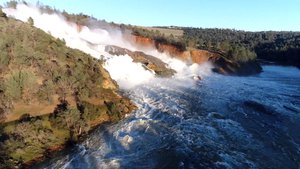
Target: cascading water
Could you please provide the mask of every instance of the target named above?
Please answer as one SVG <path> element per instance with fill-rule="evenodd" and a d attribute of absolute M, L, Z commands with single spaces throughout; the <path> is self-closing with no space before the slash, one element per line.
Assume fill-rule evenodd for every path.
<path fill-rule="evenodd" d="M 158 57 L 178 73 L 172 78 L 167 79 L 155 78 L 153 73 L 144 69 L 140 64 L 132 62 L 132 59 L 128 56 L 113 57 L 104 51 L 104 45 L 109 44 L 122 46 L 135 51 L 136 48 L 122 39 L 118 34 L 113 35 L 105 30 L 91 30 L 87 27 L 83 27 L 79 33 L 75 25 L 67 22 L 57 15 L 42 14 L 37 8 L 19 4 L 16 9 L 4 9 L 7 14 L 23 21 L 27 21 L 28 17 L 32 17 L 36 27 L 40 28 L 58 38 L 65 39 L 67 45 L 73 48 L 77 48 L 98 58 L 102 55 L 106 61 L 104 66 L 110 73 L 112 78 L 118 82 L 124 93 L 136 103 L 138 109 L 119 123 L 103 126 L 94 131 L 87 140 L 70 151 L 55 158 L 38 167 L 45 168 L 65 168 L 69 169 L 78 168 L 188 168 L 300 168 L 300 136 L 299 132 L 300 124 L 300 72 L 297 68 L 269 66 L 264 66 L 264 72 L 257 76 L 243 77 L 231 77 L 218 75 L 210 72 L 211 65 L 209 63 L 202 65 L 189 65 L 154 50 L 144 51 L 146 53 Z M 191 77 L 198 75 L 205 78 L 200 81 L 194 81 Z M 45 23 L 45 18 L 50 23 Z"/>
<path fill-rule="evenodd" d="M 300 151 L 299 147 L 300 135 L 298 131 L 300 124 L 300 103 L 299 98 L 300 82 L 299 71 L 295 68 L 272 66 L 264 66 L 264 72 L 260 75 L 249 77 L 229 77 L 213 74 L 201 81 L 194 81 L 190 79 L 156 79 L 151 82 L 126 90 L 126 94 L 138 105 L 138 110 L 117 124 L 103 126 L 92 133 L 89 138 L 72 152 L 59 157 L 44 165 L 45 168 L 65 168 L 69 169 L 78 168 L 298 168 L 300 164 Z"/>

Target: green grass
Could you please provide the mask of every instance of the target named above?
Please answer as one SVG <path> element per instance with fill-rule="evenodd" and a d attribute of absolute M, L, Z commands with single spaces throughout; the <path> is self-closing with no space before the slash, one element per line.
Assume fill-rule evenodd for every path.
<path fill-rule="evenodd" d="M 44 150 L 39 147 L 33 146 L 28 146 L 23 149 L 18 149 L 14 152 L 10 154 L 11 157 L 16 160 L 23 160 L 24 162 L 29 161 L 35 159 L 43 154 Z"/>
<path fill-rule="evenodd" d="M 120 96 L 114 91 L 118 88 L 104 89 L 103 82 L 104 80 L 112 86 L 116 85 L 102 66 L 102 62 L 80 51 L 66 47 L 64 42 L 51 36 L 39 29 L 34 28 L 28 24 L 12 19 L 4 19 L 0 17 L 0 52 L 1 58 L 9 58 L 9 63 L 0 59 L 0 86 L 5 94 L 0 96 L 0 103 L 9 103 L 13 106 L 4 112 L 7 119 L 3 129 L 1 127 L 0 142 L 0 169 L 2 165 L 2 159 L 5 159 L 4 163 L 8 163 L 6 159 L 12 159 L 17 168 L 24 163 L 40 158 L 49 150 L 54 150 L 63 146 L 70 140 L 77 138 L 82 134 L 87 133 L 90 129 L 89 124 L 93 123 L 93 126 L 99 125 L 104 121 L 110 121 L 110 116 L 115 116 L 121 109 L 116 110 L 108 116 L 108 108 L 103 104 L 104 100 L 108 102 L 120 102 Z M 81 104 L 83 97 L 91 101 L 91 110 L 84 112 L 79 109 L 76 104 Z M 34 74 L 36 76 L 34 87 L 28 77 Z M 121 105 L 128 106 L 132 105 L 129 101 Z M 29 114 L 28 117 L 19 118 L 24 114 Z M 49 104 L 49 98 L 53 98 L 53 102 Z M 18 83 L 23 81 L 27 79 L 28 83 Z M 17 88 L 19 91 L 15 96 L 14 94 Z M 13 76 L 16 70 L 20 73 Z M 59 97 L 64 98 L 62 102 Z M 75 97 L 80 99 L 75 101 Z M 75 92 L 77 96 L 73 96 Z M 57 110 L 54 115 L 54 110 Z"/>
<path fill-rule="evenodd" d="M 182 37 L 184 32 L 183 30 L 178 29 L 164 28 L 148 27 L 142 27 L 140 28 L 146 29 L 150 31 L 158 31 L 162 34 L 166 36 L 168 36 L 172 35 L 176 38 Z"/>

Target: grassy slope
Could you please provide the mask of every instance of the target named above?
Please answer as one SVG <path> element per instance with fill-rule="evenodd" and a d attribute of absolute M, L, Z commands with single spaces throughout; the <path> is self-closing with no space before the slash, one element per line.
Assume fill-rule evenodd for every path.
<path fill-rule="evenodd" d="M 142 27 L 140 28 L 145 29 L 151 31 L 155 31 L 153 32 L 157 31 L 161 33 L 162 35 L 167 36 L 167 37 L 172 35 L 176 38 L 179 38 L 183 36 L 184 31 L 179 29 L 168 28 L 164 28 L 150 27 Z"/>
<path fill-rule="evenodd" d="M 29 24 L 11 19 L 0 17 L 0 114 L 4 114 L 6 122 L 0 131 L 0 168 L 10 168 L 14 166 L 21 166 L 25 164 L 29 164 L 35 160 L 44 156 L 50 152 L 59 149 L 66 143 L 70 141 L 76 141 L 80 135 L 84 134 L 94 127 L 104 122 L 109 122 L 118 120 L 131 111 L 133 107 L 129 100 L 120 96 L 116 92 L 117 86 L 106 71 L 103 69 L 101 61 L 95 59 L 83 52 L 66 47 L 63 41 L 54 38 L 42 31 L 33 27 Z"/>
<path fill-rule="evenodd" d="M 11 19 L 7 20 L 0 18 L 0 36 L 1 58 L 9 61 L 0 63 L 1 72 L 0 75 L 2 87 L 4 89 L 3 96 L 11 102 L 11 107 L 9 117 L 13 114 L 22 114 L 22 108 L 24 113 L 30 113 L 38 115 L 37 112 L 44 112 L 41 110 L 52 112 L 54 107 L 58 104 L 58 98 L 67 100 L 72 106 L 76 106 L 75 102 L 76 98 L 86 99 L 94 97 L 98 97 L 99 93 L 103 90 L 102 86 L 103 80 L 109 80 L 112 86 L 116 86 L 111 79 L 104 79 L 102 69 L 101 62 L 77 50 L 67 48 L 63 42 L 48 35 L 42 31 L 33 27 L 28 24 L 17 21 Z M 20 72 L 24 72 L 31 75 L 30 80 L 26 80 L 30 86 L 24 85 L 21 92 L 19 86 L 7 87 L 14 83 L 10 81 L 13 74 L 17 74 Z M 8 122 L 15 119 L 7 119 Z M 17 93 L 12 93 L 15 89 Z M 21 95 L 17 92 L 20 91 Z M 46 106 L 50 106 L 48 109 Z"/>

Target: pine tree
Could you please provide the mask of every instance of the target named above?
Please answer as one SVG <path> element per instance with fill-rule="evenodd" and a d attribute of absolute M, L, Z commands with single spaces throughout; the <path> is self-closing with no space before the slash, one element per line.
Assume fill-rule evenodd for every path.
<path fill-rule="evenodd" d="M 29 17 L 27 22 L 32 26 L 34 26 L 34 21 L 32 17 Z"/>
<path fill-rule="evenodd" d="M 0 9 L 0 17 L 7 18 L 7 17 L 6 13 L 3 12 L 1 8 Z"/>

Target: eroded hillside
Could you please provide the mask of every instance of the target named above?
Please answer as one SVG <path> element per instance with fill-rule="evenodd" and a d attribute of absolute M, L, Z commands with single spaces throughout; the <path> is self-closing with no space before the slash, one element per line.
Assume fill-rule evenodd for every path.
<path fill-rule="evenodd" d="M 68 142 L 77 141 L 78 137 L 86 133 L 96 126 L 105 122 L 112 122 L 121 119 L 125 114 L 129 113 L 134 109 L 134 105 L 127 99 L 117 93 L 118 87 L 116 83 L 111 79 L 108 73 L 102 66 L 102 62 L 80 51 L 66 47 L 64 40 L 54 38 L 41 30 L 33 27 L 33 21 L 29 19 L 27 23 L 8 18 L 4 14 L 0 18 L 0 114 L 2 124 L 0 138 L 0 167 L 9 168 L 15 166 L 24 166 L 46 156 L 50 152 L 62 148 Z"/>

